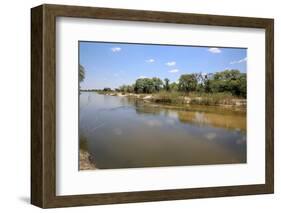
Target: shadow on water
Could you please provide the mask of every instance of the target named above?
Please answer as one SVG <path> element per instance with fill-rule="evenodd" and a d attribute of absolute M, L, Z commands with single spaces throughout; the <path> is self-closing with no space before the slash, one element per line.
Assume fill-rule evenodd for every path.
<path fill-rule="evenodd" d="M 158 105 L 124 97 L 108 96 L 82 92 L 80 99 L 80 124 L 79 122 L 80 139 L 87 141 L 87 146 L 80 143 L 80 148 L 87 149 L 90 154 L 94 156 L 96 166 L 101 169 L 128 168 L 163 166 L 201 165 L 212 164 L 246 163 L 246 112 L 218 107 L 209 107 L 195 106 L 182 108 L 165 105 Z"/>

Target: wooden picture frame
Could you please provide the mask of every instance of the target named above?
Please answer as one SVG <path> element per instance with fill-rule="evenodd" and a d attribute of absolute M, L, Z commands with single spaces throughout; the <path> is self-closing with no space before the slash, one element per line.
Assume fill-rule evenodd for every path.
<path fill-rule="evenodd" d="M 31 126 L 31 203 L 39 207 L 46 208 L 91 205 L 123 203 L 200 198 L 245 195 L 262 194 L 273 193 L 274 189 L 274 23 L 273 19 L 256 18 L 193 14 L 149 11 L 118 9 L 73 6 L 53 5 L 46 5 L 46 4 L 31 9 Z M 88 18 L 118 20 L 185 24 L 258 28 L 265 29 L 266 39 L 266 115 L 265 124 L 266 122 L 266 153 L 265 184 L 251 185 L 228 186 L 201 188 L 164 190 L 112 193 L 60 196 L 56 196 L 56 66 L 56 17 Z"/>

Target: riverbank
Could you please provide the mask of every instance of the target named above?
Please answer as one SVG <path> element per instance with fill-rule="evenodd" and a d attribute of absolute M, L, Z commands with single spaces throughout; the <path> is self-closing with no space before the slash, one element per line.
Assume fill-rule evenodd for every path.
<path fill-rule="evenodd" d="M 95 170 L 97 169 L 93 162 L 92 157 L 89 153 L 89 152 L 83 149 L 80 149 L 79 152 L 79 170 Z"/>
<path fill-rule="evenodd" d="M 196 93 L 191 93 L 188 95 L 182 93 L 174 92 L 162 92 L 150 94 L 145 94 L 125 93 L 109 91 L 104 92 L 104 91 L 97 92 L 100 94 L 112 96 L 126 97 L 153 103 L 166 104 L 174 106 L 179 106 L 198 105 L 213 106 L 234 107 L 244 109 L 246 109 L 247 102 L 246 99 L 232 96 L 232 95 L 221 93 L 211 94 L 207 94 L 207 93 L 199 95 Z"/>

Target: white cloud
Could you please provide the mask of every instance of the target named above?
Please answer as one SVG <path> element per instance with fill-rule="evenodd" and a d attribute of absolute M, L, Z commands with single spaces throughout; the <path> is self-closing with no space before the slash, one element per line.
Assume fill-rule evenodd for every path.
<path fill-rule="evenodd" d="M 237 64 L 242 63 L 247 61 L 247 57 L 244 58 L 236 61 L 233 61 L 229 63 L 231 64 Z"/>
<path fill-rule="evenodd" d="M 147 78 L 147 77 L 142 75 L 137 78 L 139 79 Z"/>
<path fill-rule="evenodd" d="M 145 61 L 148 63 L 152 63 L 156 61 L 153 59 L 149 59 Z"/>
<path fill-rule="evenodd" d="M 176 62 L 174 61 L 170 61 L 172 62 L 167 62 L 166 65 L 168 66 L 172 66 L 176 65 Z"/>
<path fill-rule="evenodd" d="M 121 50 L 121 48 L 119 47 L 115 47 L 111 48 L 111 51 L 114 52 L 120 52 Z"/>
<path fill-rule="evenodd" d="M 176 73 L 180 71 L 177 69 L 173 69 L 168 72 L 172 73 Z"/>
<path fill-rule="evenodd" d="M 221 50 L 218 48 L 209 48 L 208 51 L 215 54 L 221 53 Z"/>

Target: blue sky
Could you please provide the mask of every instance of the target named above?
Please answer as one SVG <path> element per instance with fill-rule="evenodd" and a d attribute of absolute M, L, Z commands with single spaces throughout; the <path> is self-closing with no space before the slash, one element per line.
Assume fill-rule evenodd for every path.
<path fill-rule="evenodd" d="M 79 41 L 79 47 L 80 55 L 79 62 L 86 70 L 84 81 L 80 84 L 82 89 L 103 89 L 104 87 L 117 88 L 124 84 L 130 84 L 134 83 L 136 79 L 146 77 L 158 77 L 162 79 L 167 78 L 172 82 L 176 82 L 182 74 L 203 72 L 201 73 L 213 73 L 227 69 L 237 69 L 242 72 L 246 72 L 247 56 L 247 49 L 243 48 L 232 48 L 210 47 L 156 45 L 138 44 L 116 43 L 88 42 L 83 42 Z"/>

